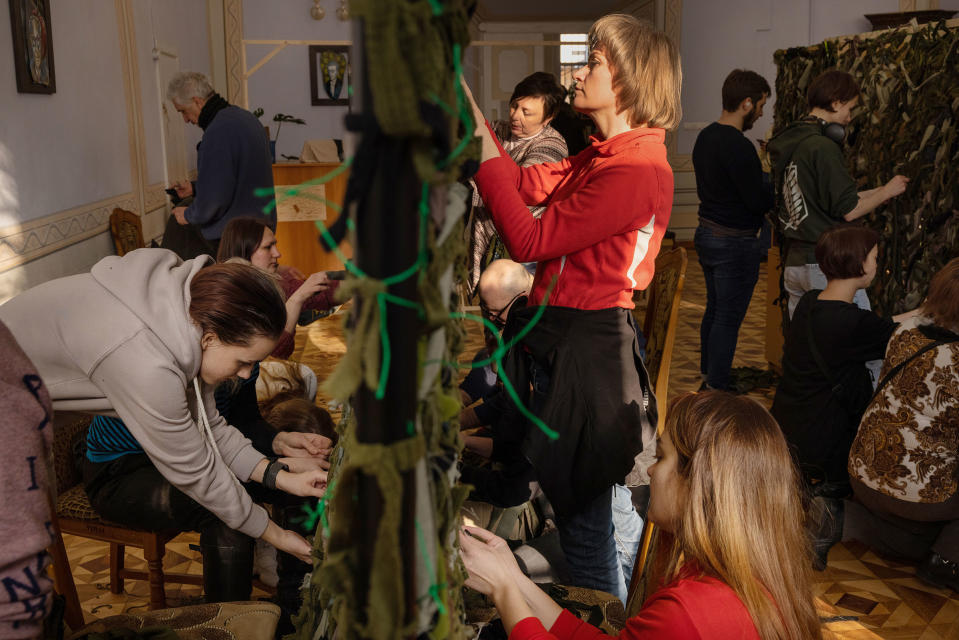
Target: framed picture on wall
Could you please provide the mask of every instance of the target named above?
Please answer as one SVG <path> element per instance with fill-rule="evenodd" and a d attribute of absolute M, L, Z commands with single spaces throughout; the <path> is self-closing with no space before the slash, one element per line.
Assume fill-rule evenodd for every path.
<path fill-rule="evenodd" d="M 49 0 L 8 0 L 11 18 L 12 40 L 14 52 L 13 58 L 18 93 L 39 93 L 52 94 L 56 92 L 53 48 Z"/>
<path fill-rule="evenodd" d="M 349 46 L 343 46 L 309 45 L 311 92 L 311 104 L 315 106 L 334 105 L 349 106 L 350 82 L 351 78 L 350 67 L 351 59 Z"/>

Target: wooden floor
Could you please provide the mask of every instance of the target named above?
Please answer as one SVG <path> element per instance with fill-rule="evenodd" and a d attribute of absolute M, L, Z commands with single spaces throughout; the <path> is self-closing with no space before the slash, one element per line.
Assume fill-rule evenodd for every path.
<path fill-rule="evenodd" d="M 953 592 L 928 587 L 915 578 L 913 566 L 881 558 L 856 541 L 837 544 L 830 553 L 827 570 L 816 575 L 816 589 L 826 637 L 836 639 L 880 639 L 959 640 L 959 596 Z M 88 540 L 65 536 L 78 591 L 87 620 L 146 607 L 148 590 L 145 582 L 127 581 L 123 594 L 115 595 L 109 592 L 107 545 Z M 670 379 L 669 396 L 698 389 L 701 383 L 699 371 L 699 324 L 705 305 L 705 284 L 695 255 L 691 252 Z M 298 331 L 295 356 L 315 370 L 321 380 L 327 376 L 347 348 L 341 330 L 342 312 Z M 740 338 L 734 366 L 766 367 L 764 355 L 764 324 L 765 268 L 764 264 Z M 183 534 L 169 545 L 165 565 L 171 571 L 201 572 L 198 552 L 189 547 L 197 542 L 196 534 Z M 201 595 L 199 586 L 170 585 L 167 590 L 169 605 L 197 603 Z M 465 354 L 472 354 L 482 344 L 479 331 L 472 329 Z M 773 389 L 753 391 L 750 395 L 767 404 L 771 403 Z M 128 559 L 128 566 L 145 565 L 140 557 Z M 256 591 L 254 597 L 266 596 L 263 592 Z"/>

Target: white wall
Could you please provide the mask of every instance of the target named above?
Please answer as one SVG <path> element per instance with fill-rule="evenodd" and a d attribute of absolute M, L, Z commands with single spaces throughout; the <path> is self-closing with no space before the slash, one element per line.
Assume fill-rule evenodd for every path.
<path fill-rule="evenodd" d="M 726 76 L 733 68 L 745 68 L 758 72 L 767 79 L 774 91 L 776 70 L 772 55 L 777 49 L 809 45 L 830 37 L 868 32 L 872 27 L 863 14 L 899 11 L 899 0 L 722 0 L 683 0 L 681 50 L 684 71 L 683 92 L 684 122 L 678 134 L 678 153 L 690 154 L 700 126 L 716 120 L 721 113 L 721 87 Z M 773 95 L 767 105 L 764 116 L 746 136 L 754 139 L 764 136 L 772 125 Z"/>
<path fill-rule="evenodd" d="M 123 87 L 119 33 L 113 0 L 52 0 L 50 9 L 55 69 L 56 94 L 17 94 L 12 52 L 10 13 L 5 7 L 0 13 L 0 100 L 0 147 L 12 160 L 7 168 L 15 195 L 0 212 L 0 227 L 31 220 L 84 203 L 94 202 L 131 189 L 126 110 Z"/>
<path fill-rule="evenodd" d="M 306 120 L 306 125 L 284 124 L 280 132 L 276 153 L 279 161 L 282 154 L 299 156 L 305 139 L 346 138 L 346 130 L 343 120 L 348 111 L 346 106 L 311 106 L 308 48 L 304 45 L 291 45 L 274 57 L 251 77 L 248 84 L 249 106 L 251 110 L 262 107 L 265 112 L 261 119 L 271 130 L 271 138 L 276 136 L 276 124 L 271 121 L 275 113 L 289 114 Z M 300 2 L 268 0 L 243 0 L 243 39 L 345 41 L 351 40 L 351 23 L 338 20 L 334 12 L 339 3 L 332 0 L 325 2 L 326 15 L 322 21 L 313 20 L 309 13 L 311 6 L 310 2 Z M 252 67 L 272 49 L 272 45 L 249 45 L 246 50 L 248 68 Z"/>
<path fill-rule="evenodd" d="M 162 181 L 162 153 L 159 140 L 159 110 L 152 55 L 154 33 L 177 47 L 185 63 L 209 73 L 210 57 L 206 4 L 192 0 L 83 0 L 50 0 L 56 87 L 55 94 L 20 94 L 16 89 L 9 11 L 0 10 L 0 168 L 0 302 L 30 286 L 52 279 L 87 270 L 99 259 L 114 251 L 105 219 L 114 206 L 123 206 L 145 217 L 140 200 L 149 201 L 155 213 L 152 226 L 162 228 L 163 204 L 139 188 Z M 129 105 L 126 87 L 136 87 L 138 77 L 140 112 Z M 129 75 L 125 64 L 125 42 L 132 48 L 137 73 Z M 138 136 L 141 141 L 143 161 L 130 150 Z M 123 19 L 123 8 L 132 11 L 132 29 Z M 153 235 L 145 218 L 143 227 L 148 240 Z"/>
<path fill-rule="evenodd" d="M 470 46 L 464 66 L 464 72 L 469 81 L 473 82 L 472 91 L 485 116 L 492 121 L 508 117 L 508 99 L 517 83 L 530 74 L 537 71 L 546 71 L 558 74 L 558 69 L 546 69 L 545 62 L 544 46 L 535 46 L 535 42 L 545 40 L 548 34 L 577 33 L 587 33 L 592 21 L 568 22 L 485 22 L 479 25 L 474 40 L 482 40 L 521 43 L 513 46 Z M 557 61 L 560 55 L 552 46 Z"/>
<path fill-rule="evenodd" d="M 192 0 L 138 0 L 133 4 L 136 35 L 136 53 L 139 70 L 145 146 L 147 153 L 146 182 L 150 184 L 164 181 L 160 100 L 165 98 L 166 87 L 157 87 L 154 57 L 154 44 L 178 54 L 180 69 L 184 71 L 197 71 L 211 77 L 212 73 L 208 36 L 208 18 L 205 4 Z M 198 127 L 184 124 L 186 134 L 187 166 L 193 170 L 196 166 L 196 155 L 194 150 L 203 133 Z M 173 121 L 182 120 L 176 113 Z"/>

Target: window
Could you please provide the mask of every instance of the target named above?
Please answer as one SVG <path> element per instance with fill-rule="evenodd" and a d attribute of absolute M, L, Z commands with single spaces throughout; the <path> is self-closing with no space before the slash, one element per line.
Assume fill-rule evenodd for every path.
<path fill-rule="evenodd" d="M 568 89 L 574 84 L 573 74 L 576 70 L 586 64 L 588 56 L 587 33 L 577 33 L 575 34 L 560 34 L 560 41 L 568 44 L 560 44 L 560 83 Z"/>

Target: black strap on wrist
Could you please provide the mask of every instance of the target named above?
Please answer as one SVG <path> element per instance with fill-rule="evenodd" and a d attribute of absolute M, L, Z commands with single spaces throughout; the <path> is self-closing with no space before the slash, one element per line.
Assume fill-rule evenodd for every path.
<path fill-rule="evenodd" d="M 262 485 L 268 489 L 275 490 L 276 488 L 276 480 L 280 471 L 289 471 L 289 466 L 279 461 L 278 457 L 268 457 L 269 462 L 264 472 L 262 481 Z"/>

